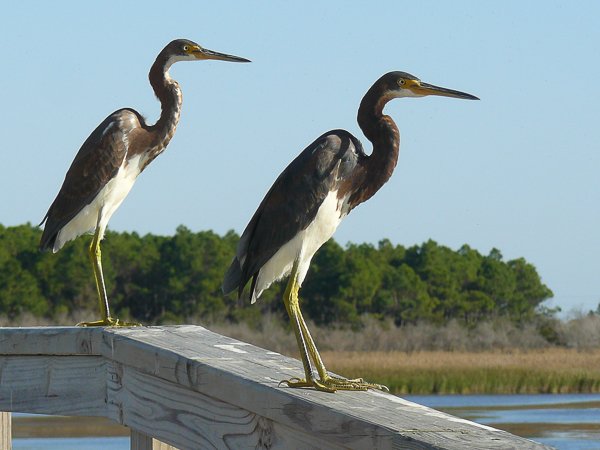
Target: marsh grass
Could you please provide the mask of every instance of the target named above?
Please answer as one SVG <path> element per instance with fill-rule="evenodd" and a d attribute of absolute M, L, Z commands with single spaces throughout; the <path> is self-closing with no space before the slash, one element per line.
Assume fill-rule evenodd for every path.
<path fill-rule="evenodd" d="M 549 348 L 541 350 L 504 352 L 500 351 L 470 352 L 427 351 L 414 353 L 394 352 L 323 352 L 322 356 L 329 370 L 347 377 L 362 377 L 369 381 L 385 384 L 395 394 L 527 394 L 550 393 L 600 393 L 600 351 L 588 352 L 559 348 Z"/>
<path fill-rule="evenodd" d="M 362 377 L 368 381 L 384 384 L 395 394 L 526 394 L 549 393 L 600 393 L 600 316 L 579 316 L 564 322 L 558 321 L 555 325 L 561 346 L 552 345 L 541 336 L 533 324 L 516 326 L 507 321 L 483 322 L 469 330 L 452 321 L 442 327 L 426 323 L 398 328 L 366 319 L 360 331 L 343 328 L 322 328 L 309 325 L 327 368 L 333 372 L 349 378 Z M 244 324 L 217 324 L 208 327 L 214 331 L 284 354 L 298 358 L 298 350 L 294 335 L 288 328 L 278 323 L 274 317 L 267 317 L 254 328 Z"/>

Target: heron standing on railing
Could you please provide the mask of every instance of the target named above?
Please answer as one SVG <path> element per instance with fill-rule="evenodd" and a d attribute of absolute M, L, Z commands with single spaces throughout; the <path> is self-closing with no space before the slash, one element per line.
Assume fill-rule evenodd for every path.
<path fill-rule="evenodd" d="M 125 108 L 114 112 L 97 127 L 83 144 L 67 172 L 63 185 L 40 225 L 46 222 L 40 245 L 40 251 L 51 249 L 56 253 L 67 242 L 84 233 L 94 233 L 88 256 L 92 263 L 100 302 L 101 320 L 78 324 L 84 326 L 136 326 L 111 317 L 102 270 L 100 244 L 110 218 L 128 194 L 139 174 L 159 155 L 164 151 L 174 134 L 179 120 L 182 101 L 181 90 L 177 82 L 169 77 L 169 70 L 173 63 L 180 61 L 216 60 L 238 62 L 251 62 L 246 59 L 208 50 L 189 40 L 179 39 L 171 42 L 160 52 L 149 72 L 149 81 L 161 105 L 161 116 L 154 125 L 148 125 L 143 116 L 133 109 Z"/>
<path fill-rule="evenodd" d="M 305 372 L 305 379 L 295 378 L 282 381 L 293 387 L 313 387 L 319 390 L 333 392 L 339 389 L 351 390 L 388 389 L 381 385 L 368 383 L 361 379 L 348 380 L 328 374 L 300 311 L 298 293 L 314 254 L 333 234 L 343 218 L 354 208 L 374 195 L 390 178 L 398 160 L 400 138 L 398 129 L 391 117 L 383 114 L 384 106 L 393 98 L 416 97 L 434 95 L 477 100 L 472 95 L 427 84 L 406 72 L 390 72 L 376 81 L 363 98 L 358 111 L 358 124 L 373 146 L 372 154 L 366 155 L 359 140 L 346 130 L 334 130 L 324 134 L 309 146 L 282 172 L 268 192 L 241 236 L 234 259 L 223 281 L 223 292 L 227 295 L 237 289 L 239 298 L 248 282 L 252 278 L 250 294 L 252 304 L 273 282 L 289 275 L 289 281 L 283 298 L 296 336 Z M 309 358 L 315 363 L 319 378 L 315 377 Z"/>

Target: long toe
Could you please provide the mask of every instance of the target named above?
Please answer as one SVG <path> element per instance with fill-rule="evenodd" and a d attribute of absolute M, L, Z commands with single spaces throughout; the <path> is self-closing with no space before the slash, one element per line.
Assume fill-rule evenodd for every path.
<path fill-rule="evenodd" d="M 285 383 L 288 387 L 295 388 L 301 388 L 310 387 L 314 388 L 319 391 L 334 393 L 338 390 L 334 387 L 330 386 L 316 379 L 311 379 L 307 380 L 296 377 L 286 380 L 282 380 L 279 384 Z"/>
<path fill-rule="evenodd" d="M 336 389 L 342 390 L 359 391 L 365 391 L 369 389 L 376 389 L 385 391 L 389 393 L 389 389 L 386 386 L 374 383 L 370 383 L 365 381 L 361 378 L 351 379 L 347 379 L 327 374 L 324 380 L 321 380 L 321 382 Z"/>
<path fill-rule="evenodd" d="M 294 377 L 290 379 L 282 380 L 280 384 L 285 383 L 288 387 L 295 388 L 302 388 L 311 387 L 317 390 L 332 393 L 338 390 L 357 391 L 366 391 L 369 389 L 376 389 L 388 392 L 390 391 L 386 386 L 374 383 L 365 382 L 362 378 L 348 380 L 343 378 L 328 375 L 324 380 L 313 378 L 307 380 L 302 378 Z"/>
<path fill-rule="evenodd" d="M 374 383 L 362 382 L 357 382 L 353 381 L 346 384 L 339 385 L 335 384 L 336 388 L 341 390 L 360 391 L 366 391 L 369 389 L 375 389 L 384 391 L 389 392 L 387 386 Z"/>
<path fill-rule="evenodd" d="M 98 321 L 86 322 L 81 322 L 77 324 L 77 326 L 88 327 L 133 327 L 142 326 L 141 324 L 135 323 L 130 323 L 111 318 L 106 318 L 108 319 L 103 319 Z"/>

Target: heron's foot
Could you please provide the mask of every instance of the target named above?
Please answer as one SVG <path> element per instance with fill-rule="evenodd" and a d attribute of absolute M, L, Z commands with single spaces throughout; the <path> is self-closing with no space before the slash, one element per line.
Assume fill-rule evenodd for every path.
<path fill-rule="evenodd" d="M 280 381 L 279 384 L 286 383 L 288 387 L 294 388 L 313 387 L 317 390 L 327 392 L 334 393 L 338 390 L 336 388 L 320 381 L 315 378 L 311 378 L 309 381 L 297 377 L 293 377 L 293 378 Z"/>
<path fill-rule="evenodd" d="M 294 377 L 288 380 L 283 380 L 279 383 L 286 383 L 288 387 L 296 388 L 313 387 L 317 390 L 327 392 L 335 392 L 338 390 L 361 391 L 366 391 L 369 389 L 377 389 L 389 392 L 389 390 L 386 386 L 373 383 L 365 382 L 362 378 L 352 379 L 348 379 L 327 375 L 324 380 L 318 379 L 311 377 L 307 380 L 298 377 Z"/>
<path fill-rule="evenodd" d="M 133 327 L 142 326 L 141 324 L 135 323 L 130 323 L 122 321 L 118 319 L 111 318 L 108 318 L 97 321 L 89 322 L 81 322 L 77 324 L 77 326 L 86 327 Z"/>

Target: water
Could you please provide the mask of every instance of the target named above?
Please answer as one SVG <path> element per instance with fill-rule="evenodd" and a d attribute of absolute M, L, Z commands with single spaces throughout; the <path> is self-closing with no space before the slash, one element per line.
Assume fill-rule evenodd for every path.
<path fill-rule="evenodd" d="M 545 444 L 561 450 L 600 450 L 600 394 L 574 394 L 570 395 L 514 395 L 412 396 L 402 397 L 408 400 L 446 412 L 453 415 L 504 430 Z M 130 445 L 129 437 L 122 435 L 129 430 L 116 424 L 99 419 L 81 418 L 62 418 L 17 414 L 13 414 L 13 435 L 29 436 L 25 438 L 13 438 L 13 450 L 129 450 Z M 75 429 L 81 434 L 77 437 L 64 437 L 72 434 Z M 100 437 L 81 437 L 87 433 Z M 48 438 L 49 429 L 54 437 Z"/>
<path fill-rule="evenodd" d="M 453 396 L 449 395 L 431 396 L 408 396 L 402 398 L 463 418 L 504 430 L 562 450 L 600 450 L 600 394 L 566 394 L 562 395 L 475 395 Z"/>

